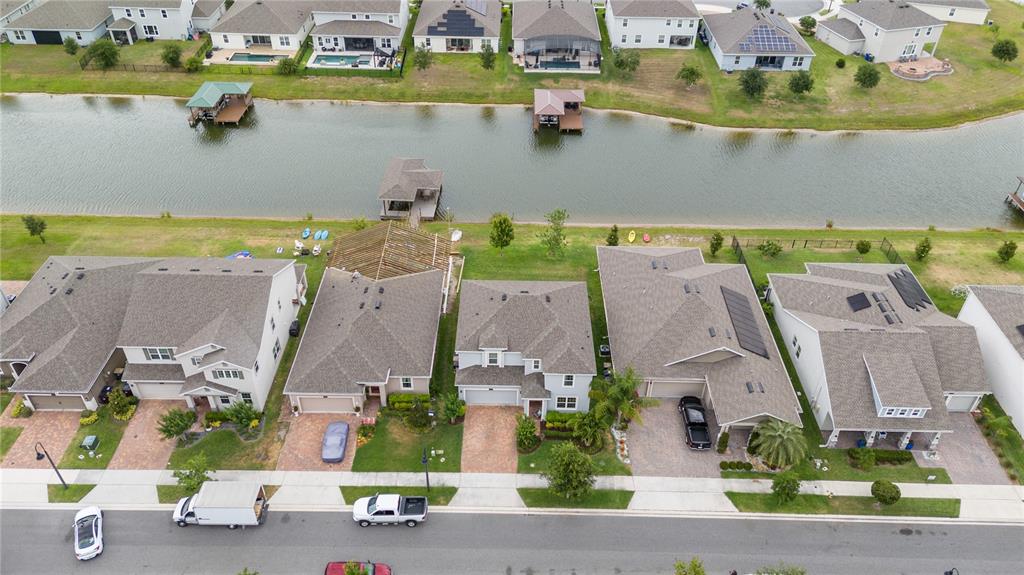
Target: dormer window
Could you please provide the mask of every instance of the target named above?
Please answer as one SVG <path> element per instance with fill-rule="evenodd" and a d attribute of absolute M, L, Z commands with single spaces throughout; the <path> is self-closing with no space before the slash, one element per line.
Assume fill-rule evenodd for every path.
<path fill-rule="evenodd" d="M 200 366 L 202 363 L 202 357 L 200 356 L 193 356 L 190 358 L 193 366 Z"/>
<path fill-rule="evenodd" d="M 147 360 L 155 361 L 164 360 L 172 360 L 173 358 L 172 348 L 143 348 L 143 352 Z"/>
<path fill-rule="evenodd" d="M 534 371 L 541 371 L 541 360 L 539 359 L 535 359 L 533 360 L 532 361 L 532 367 Z"/>
<path fill-rule="evenodd" d="M 487 352 L 487 366 L 499 366 L 499 352 Z"/>

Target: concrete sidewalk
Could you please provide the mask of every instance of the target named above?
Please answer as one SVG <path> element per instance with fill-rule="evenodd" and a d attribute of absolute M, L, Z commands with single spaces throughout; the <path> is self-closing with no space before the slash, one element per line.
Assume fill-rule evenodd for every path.
<path fill-rule="evenodd" d="M 738 513 L 724 492 L 770 493 L 771 481 L 751 479 L 687 478 L 632 476 L 599 476 L 594 486 L 598 489 L 630 490 L 635 493 L 628 510 L 639 512 L 685 512 Z M 345 504 L 338 486 L 424 486 L 424 476 L 419 473 L 380 472 L 376 473 L 273 471 L 222 471 L 211 474 L 218 480 L 245 480 L 281 486 L 270 502 L 280 507 L 300 509 L 336 509 Z M 1024 523 L 1024 487 L 1003 485 L 955 485 L 899 483 L 904 497 L 925 498 L 956 498 L 961 500 L 961 519 L 984 521 L 1011 521 Z M 457 487 L 459 491 L 450 503 L 452 508 L 521 510 L 525 507 L 516 489 L 547 487 L 546 479 L 534 474 L 466 473 L 432 473 L 431 485 Z M 81 502 L 100 505 L 153 505 L 158 503 L 156 486 L 177 484 L 170 470 L 66 470 L 61 472 L 68 483 L 98 485 Z M 30 469 L 5 469 L 0 472 L 0 505 L 47 504 L 46 485 L 59 483 L 52 470 Z M 801 493 L 844 496 L 870 496 L 870 483 L 839 481 L 802 482 Z"/>

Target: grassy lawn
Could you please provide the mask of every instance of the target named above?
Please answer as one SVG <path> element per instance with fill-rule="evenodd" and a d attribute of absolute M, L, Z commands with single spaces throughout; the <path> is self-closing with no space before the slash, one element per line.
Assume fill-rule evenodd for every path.
<path fill-rule="evenodd" d="M 158 503 L 165 504 L 176 503 L 182 498 L 192 495 L 192 492 L 189 491 L 178 485 L 157 485 Z"/>
<path fill-rule="evenodd" d="M 0 392 L 0 413 L 4 412 L 13 399 L 14 394 L 7 392 Z"/>
<path fill-rule="evenodd" d="M 5 426 L 0 428 L 0 461 L 4 458 L 6 454 L 11 448 L 23 431 L 23 427 L 9 427 Z"/>
<path fill-rule="evenodd" d="M 98 422 L 88 426 L 81 426 L 72 440 L 59 463 L 59 468 L 74 469 L 105 469 L 116 450 L 120 442 L 127 424 L 114 418 L 107 406 L 100 406 Z M 89 457 L 89 452 L 79 447 L 85 437 L 90 435 L 96 435 L 99 441 L 99 445 L 95 452 L 95 457 Z"/>
<path fill-rule="evenodd" d="M 120 53 L 119 62 L 125 64 L 165 65 L 161 59 L 161 53 L 166 45 L 179 45 L 182 49 L 181 61 L 183 62 L 192 56 L 199 47 L 199 42 L 172 40 L 159 40 L 151 42 L 140 41 L 130 46 L 120 47 Z"/>
<path fill-rule="evenodd" d="M 554 494 L 546 488 L 519 488 L 518 491 L 526 506 L 540 508 L 593 509 L 626 509 L 633 495 L 633 491 L 621 490 L 592 490 L 590 495 L 584 498 L 576 500 L 569 500 Z"/>
<path fill-rule="evenodd" d="M 96 486 L 93 484 L 70 484 L 66 490 L 61 484 L 51 484 L 47 486 L 48 500 L 51 503 L 77 503 Z"/>
<path fill-rule="evenodd" d="M 430 460 L 430 470 L 437 472 L 459 472 L 461 468 L 462 425 L 451 425 L 441 422 L 432 430 L 424 434 L 416 434 L 408 430 L 400 420 L 391 416 L 378 418 L 376 434 L 369 442 L 357 449 L 351 470 L 358 472 L 381 471 L 410 472 L 423 472 L 421 460 L 423 448 L 427 449 Z M 443 450 L 444 453 L 430 457 L 430 450 Z"/>
<path fill-rule="evenodd" d="M 547 471 L 552 450 L 561 440 L 545 440 L 536 451 L 528 454 L 520 454 L 518 460 L 518 473 L 543 473 Z M 632 475 L 630 467 L 622 462 L 615 456 L 612 443 L 609 438 L 604 449 L 591 457 L 595 465 L 596 475 Z"/>
<path fill-rule="evenodd" d="M 0 85 L 5 92 L 157 94 L 187 97 L 205 80 L 253 81 L 256 96 L 278 99 L 327 99 L 414 102 L 512 103 L 529 104 L 535 87 L 586 88 L 588 107 L 629 110 L 724 126 L 837 129 L 921 128 L 951 125 L 1024 109 L 1024 58 L 1003 64 L 988 53 L 997 36 L 986 27 L 952 23 L 945 27 L 937 55 L 951 61 L 957 73 L 921 83 L 897 79 L 880 63 L 881 83 L 869 91 L 854 86 L 853 79 L 859 60 L 849 55 L 845 69 L 834 67 L 839 53 L 812 38 L 806 39 L 817 55 L 811 67 L 816 86 L 808 95 L 794 96 L 787 89 L 788 73 L 769 73 L 769 87 L 763 99 L 751 100 L 739 89 L 739 75 L 720 72 L 709 50 L 701 44 L 694 50 L 640 50 L 640 68 L 631 76 L 615 71 L 608 56 L 604 18 L 600 18 L 607 60 L 601 75 L 527 74 L 513 64 L 505 49 L 510 37 L 511 18 L 505 18 L 495 69 L 485 71 L 474 54 L 435 54 L 433 66 L 422 71 L 406 65 L 404 78 L 260 75 L 251 77 L 210 68 L 198 74 L 81 71 L 75 57 L 65 54 L 60 46 L 3 45 L 0 49 Z M 998 38 L 1009 38 L 1024 46 L 1024 8 L 1005 0 L 992 0 L 990 18 L 999 24 Z M 124 48 L 121 53 L 123 62 L 158 63 L 161 41 Z M 673 77 L 684 62 L 700 68 L 704 79 L 690 90 Z M 199 47 L 194 43 L 186 43 L 186 56 Z"/>
<path fill-rule="evenodd" d="M 1005 437 L 994 436 L 988 439 L 996 454 L 1008 461 L 1013 472 L 1017 477 L 1017 482 L 1024 483 L 1024 440 L 1016 428 L 1010 427 Z M 994 417 L 1003 417 L 1005 413 L 993 395 L 988 395 L 982 400 L 981 407 L 989 409 Z"/>
<path fill-rule="evenodd" d="M 350 505 L 359 498 L 372 496 L 378 493 L 397 494 L 405 496 L 428 496 L 428 505 L 447 506 L 457 491 L 456 487 L 438 486 L 432 486 L 428 494 L 426 487 L 369 486 L 341 486 L 340 488 L 345 502 Z"/>
<path fill-rule="evenodd" d="M 725 492 L 727 496 L 740 512 L 810 514 L 854 515 L 902 516 L 923 517 L 941 517 L 954 518 L 960 515 L 960 499 L 942 499 L 904 498 L 892 505 L 886 506 L 879 504 L 871 497 L 836 496 L 831 498 L 821 495 L 798 495 L 796 500 L 781 505 L 773 494 Z"/>

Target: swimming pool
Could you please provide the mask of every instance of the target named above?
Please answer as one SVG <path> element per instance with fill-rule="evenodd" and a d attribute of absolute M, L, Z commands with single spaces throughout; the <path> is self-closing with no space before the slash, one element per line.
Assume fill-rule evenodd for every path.
<path fill-rule="evenodd" d="M 256 54 L 244 53 L 236 53 L 229 57 L 229 61 L 236 62 L 259 63 L 271 63 L 287 57 L 283 55 Z"/>
<path fill-rule="evenodd" d="M 357 63 L 360 66 L 371 66 L 371 59 L 367 56 L 345 55 L 317 55 L 311 65 L 318 66 L 345 66 L 350 67 Z"/>
<path fill-rule="evenodd" d="M 547 69 L 578 69 L 581 67 L 579 61 L 541 61 L 541 67 Z"/>

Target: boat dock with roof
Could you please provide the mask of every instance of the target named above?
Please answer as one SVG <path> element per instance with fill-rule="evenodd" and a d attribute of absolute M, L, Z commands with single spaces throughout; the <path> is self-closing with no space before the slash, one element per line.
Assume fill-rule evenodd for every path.
<path fill-rule="evenodd" d="M 253 99 L 251 94 L 252 82 L 204 82 L 186 104 L 189 111 L 188 121 L 190 126 L 194 126 L 200 121 L 212 121 L 216 124 L 238 124 L 247 112 L 253 105 Z"/>

